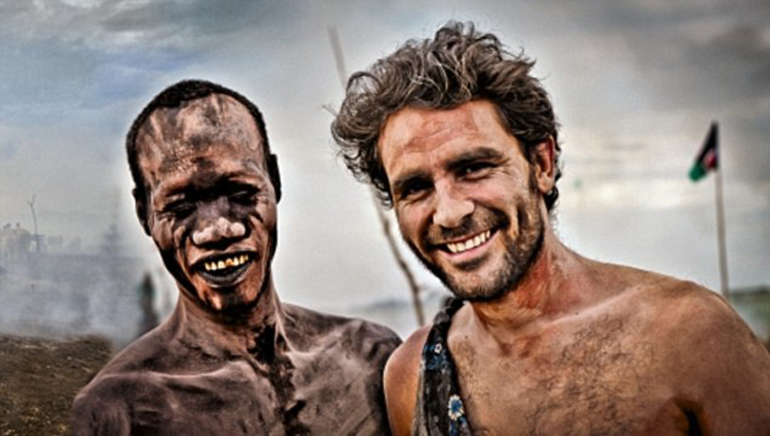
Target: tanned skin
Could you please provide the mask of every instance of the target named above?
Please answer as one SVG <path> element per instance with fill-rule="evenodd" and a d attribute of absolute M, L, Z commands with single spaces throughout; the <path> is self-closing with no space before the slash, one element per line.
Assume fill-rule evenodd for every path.
<path fill-rule="evenodd" d="M 177 308 L 167 321 L 131 345 L 106 366 L 75 399 L 71 430 L 74 435 L 118 435 L 141 434 L 174 435 L 301 435 L 305 434 L 376 435 L 389 433 L 380 378 L 387 357 L 400 341 L 389 329 L 362 321 L 326 315 L 280 302 L 274 286 L 270 267 L 276 244 L 276 194 L 269 177 L 260 136 L 254 120 L 246 108 L 230 96 L 215 94 L 189 102 L 180 108 L 156 110 L 138 132 L 139 162 L 147 185 L 148 199 L 137 198 L 137 210 L 141 223 L 156 244 L 167 267 L 177 281 L 180 292 Z"/>
<path fill-rule="evenodd" d="M 502 125 L 492 102 L 477 100 L 449 110 L 404 107 L 388 119 L 378 145 L 388 178 L 402 235 L 421 260 L 447 280 L 452 290 L 470 300 L 453 316 L 448 338 L 450 352 L 456 364 L 466 413 L 474 435 L 766 435 L 770 429 L 770 355 L 739 317 L 720 296 L 697 285 L 649 272 L 590 260 L 566 248 L 555 235 L 542 196 L 554 186 L 554 144 L 550 139 L 538 145 L 533 161 L 527 161 L 517 140 Z M 384 377 L 389 419 L 394 435 L 410 435 L 417 395 L 421 351 L 430 327 L 425 327 L 412 334 L 389 358 Z M 527 242 L 542 232 L 542 245 L 514 285 L 495 294 L 490 290 L 505 266 L 504 248 L 512 246 L 525 251 L 537 245 Z M 457 243 L 489 230 L 493 236 L 477 247 L 455 254 L 448 249 L 448 243 Z M 508 217 L 507 225 L 487 218 L 493 210 Z M 469 220 L 476 223 L 460 234 L 451 231 Z"/>

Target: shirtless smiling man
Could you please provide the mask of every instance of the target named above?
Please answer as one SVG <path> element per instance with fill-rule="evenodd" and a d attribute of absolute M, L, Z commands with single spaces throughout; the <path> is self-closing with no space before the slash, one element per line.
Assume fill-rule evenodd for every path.
<path fill-rule="evenodd" d="M 637 269 L 590 260 L 564 246 L 555 235 L 550 214 L 557 198 L 559 144 L 552 106 L 540 82 L 531 76 L 532 61 L 506 52 L 494 35 L 478 33 L 472 26 L 453 22 L 440 29 L 432 40 L 413 40 L 350 79 L 347 95 L 331 130 L 349 167 L 359 178 L 372 182 L 395 211 L 403 238 L 417 256 L 458 298 L 429 326 L 418 330 L 388 359 L 384 379 L 390 425 L 395 435 L 491 434 L 496 435 L 766 435 L 770 430 L 770 355 L 722 297 L 693 283 Z"/>
<path fill-rule="evenodd" d="M 136 185 L 134 192 L 137 215 L 146 233 L 153 239 L 169 272 L 175 277 L 180 293 L 176 309 L 167 321 L 123 350 L 79 394 L 74 402 L 71 429 L 74 435 L 264 435 L 377 435 L 389 433 L 381 384 L 384 362 L 400 341 L 389 329 L 366 322 L 322 314 L 280 302 L 272 279 L 271 264 L 276 248 L 277 204 L 282 193 L 275 154 L 271 155 L 262 114 L 252 103 L 236 92 L 208 82 L 184 81 L 169 87 L 152 100 L 135 121 L 127 139 L 129 162 Z"/>

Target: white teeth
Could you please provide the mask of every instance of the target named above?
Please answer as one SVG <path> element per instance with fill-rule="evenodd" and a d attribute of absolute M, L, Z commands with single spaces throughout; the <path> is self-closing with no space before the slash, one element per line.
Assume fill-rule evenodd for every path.
<path fill-rule="evenodd" d="M 472 238 L 466 239 L 468 240 L 452 243 L 448 243 L 446 244 L 449 251 L 454 254 L 472 249 L 477 247 L 481 245 L 487 241 L 491 235 L 491 230 L 488 230 Z"/>
<path fill-rule="evenodd" d="M 231 267 L 236 267 L 245 264 L 248 260 L 248 255 L 243 254 L 239 256 L 228 258 L 224 260 L 215 261 L 209 262 L 204 262 L 204 269 L 207 271 L 215 271 Z"/>

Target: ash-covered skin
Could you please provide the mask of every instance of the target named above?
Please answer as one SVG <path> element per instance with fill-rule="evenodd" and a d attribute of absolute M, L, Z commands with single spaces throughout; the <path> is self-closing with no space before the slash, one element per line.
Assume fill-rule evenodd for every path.
<path fill-rule="evenodd" d="M 140 220 L 158 248 L 165 264 L 177 281 L 181 296 L 172 317 L 120 353 L 78 395 L 73 406 L 71 433 L 77 435 L 125 435 L 129 434 L 186 435 L 301 435 L 306 434 L 375 435 L 389 433 L 384 406 L 381 376 L 385 361 L 400 341 L 391 330 L 368 322 L 322 314 L 278 301 L 269 266 L 276 248 L 276 194 L 268 176 L 260 136 L 251 115 L 239 102 L 226 95 L 215 94 L 188 102 L 181 107 L 157 109 L 139 131 L 140 162 L 148 195 L 136 203 Z"/>

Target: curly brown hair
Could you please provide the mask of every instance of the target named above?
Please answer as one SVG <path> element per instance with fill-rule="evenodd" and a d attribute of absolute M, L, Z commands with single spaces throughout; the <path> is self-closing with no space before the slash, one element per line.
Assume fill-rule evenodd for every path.
<path fill-rule="evenodd" d="M 387 175 L 381 163 L 377 145 L 381 131 L 390 115 L 407 106 L 426 108 L 449 109 L 473 100 L 485 99 L 495 103 L 505 127 L 523 146 L 525 155 L 532 162 L 534 146 L 551 137 L 555 141 L 556 181 L 561 177 L 558 161 L 560 146 L 557 139 L 558 127 L 548 95 L 538 80 L 530 75 L 534 62 L 522 54 L 515 55 L 508 52 L 494 34 L 476 32 L 474 24 L 451 21 L 436 32 L 433 39 L 409 40 L 392 54 L 377 61 L 367 70 L 354 73 L 348 81 L 346 96 L 331 128 L 332 135 L 338 145 L 346 165 L 358 180 L 374 184 L 381 202 L 387 206 L 393 206 Z M 555 185 L 544 197 L 547 209 L 552 210 L 558 197 L 558 190 Z"/>

